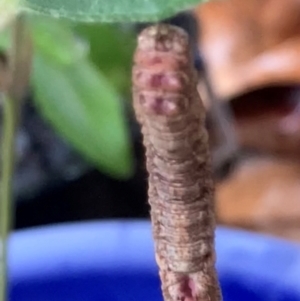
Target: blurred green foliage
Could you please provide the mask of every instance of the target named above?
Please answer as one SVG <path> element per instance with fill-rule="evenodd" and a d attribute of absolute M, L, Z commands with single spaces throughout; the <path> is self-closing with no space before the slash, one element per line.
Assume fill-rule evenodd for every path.
<path fill-rule="evenodd" d="M 2 52 L 7 50 L 10 43 L 10 36 L 7 30 L 5 31 L 0 32 L 0 51 L 2 51 Z"/>
<path fill-rule="evenodd" d="M 113 26 L 109 24 L 103 24 L 95 23 L 91 24 L 87 23 L 82 23 L 75 26 L 75 29 L 78 34 L 89 42 L 90 51 L 89 52 L 89 56 L 91 60 L 98 68 L 110 81 L 118 90 L 123 96 L 129 96 L 131 92 L 131 77 L 132 57 L 135 45 L 135 38 L 127 27 Z"/>
<path fill-rule="evenodd" d="M 122 100 L 129 97 L 130 85 L 130 70 L 134 41 L 134 37 L 132 32 L 115 25 L 83 24 L 64 22 L 50 18 L 33 17 L 28 18 L 34 46 L 34 60 L 31 78 L 33 90 L 33 100 L 38 110 L 66 140 L 70 142 L 83 156 L 102 171 L 111 176 L 118 178 L 128 178 L 133 172 L 131 146 Z M 4 33 L 0 35 L 0 44 L 8 46 L 6 35 Z"/>
<path fill-rule="evenodd" d="M 108 24 L 102 22 L 118 22 L 157 21 L 163 18 L 168 17 L 184 9 L 188 9 L 204 0 L 28 0 L 14 0 L 14 6 L 5 4 L 6 9 L 11 15 L 24 11 L 34 13 L 27 15 L 34 43 L 34 63 L 32 75 L 32 85 L 34 89 L 34 102 L 41 113 L 53 126 L 56 130 L 90 161 L 101 170 L 115 177 L 126 178 L 132 174 L 132 158 L 129 137 L 121 101 L 130 98 L 130 79 L 132 57 L 135 40 L 133 33 L 127 27 Z M 58 18 L 72 19 L 78 22 L 63 21 Z M 87 23 L 77 23 L 83 20 Z"/>
<path fill-rule="evenodd" d="M 20 1 L 18 0 L 1 0 L 0 3 L 0 32 L 2 28 L 3 28 L 13 20 L 15 16 L 19 9 L 20 5 Z"/>

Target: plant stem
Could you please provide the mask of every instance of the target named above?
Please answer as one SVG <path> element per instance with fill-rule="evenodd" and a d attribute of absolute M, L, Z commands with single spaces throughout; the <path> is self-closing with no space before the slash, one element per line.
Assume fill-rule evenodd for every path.
<path fill-rule="evenodd" d="M 32 63 L 32 42 L 29 29 L 27 25 L 26 19 L 24 15 L 19 15 L 12 27 L 12 44 L 11 49 L 9 55 L 9 64 L 11 76 L 11 83 L 8 89 L 8 93 L 10 97 L 16 104 L 16 113 L 20 116 L 22 101 L 26 93 L 30 79 L 30 75 Z"/>
<path fill-rule="evenodd" d="M 26 25 L 26 21 L 23 15 L 17 17 L 12 25 L 12 43 L 9 55 L 9 86 L 5 88 L 5 92 L 0 94 L 1 101 L 3 105 L 3 133 L 1 159 L 1 170 L 0 213 L 0 301 L 6 301 L 8 297 L 7 290 L 7 240 L 13 221 L 12 216 L 13 212 L 12 208 L 13 204 L 12 195 L 13 178 L 15 159 L 15 141 L 17 129 L 21 114 L 22 102 L 28 86 L 30 75 L 32 52 L 32 46 L 29 31 Z"/>
<path fill-rule="evenodd" d="M 7 297 L 7 240 L 11 226 L 11 216 L 12 212 L 11 208 L 12 202 L 11 203 L 12 195 L 12 181 L 13 177 L 15 144 L 16 122 L 16 108 L 14 102 L 10 98 L 5 95 L 2 95 L 3 105 L 3 122 L 2 159 L 1 165 L 2 167 L 2 177 L 0 211 L 0 222 L 1 252 L 0 250 L 2 264 L 1 265 L 1 281 L 0 290 L 1 296 L 0 300 L 5 301 Z"/>

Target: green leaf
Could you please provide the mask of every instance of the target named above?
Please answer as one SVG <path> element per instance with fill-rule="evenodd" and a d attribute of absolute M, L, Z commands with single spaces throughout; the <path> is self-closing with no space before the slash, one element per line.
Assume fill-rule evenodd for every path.
<path fill-rule="evenodd" d="M 75 37 L 71 27 L 69 23 L 65 22 L 57 21 L 56 22 L 51 18 L 32 17 L 28 19 L 35 45 L 39 50 L 43 52 L 43 55 L 46 55 L 48 59 L 57 61 L 62 64 L 71 64 L 87 56 L 88 54 L 88 46 L 84 40 Z"/>
<path fill-rule="evenodd" d="M 90 48 L 89 56 L 92 61 L 114 85 L 122 95 L 125 95 L 129 97 L 129 93 L 131 93 L 131 76 L 132 60 L 136 42 L 135 36 L 133 32 L 112 24 L 82 24 L 75 26 L 75 31 L 89 43 Z"/>
<path fill-rule="evenodd" d="M 121 106 L 118 95 L 105 77 L 87 60 L 83 58 L 71 63 L 63 64 L 61 60 L 54 54 L 52 59 L 49 58 L 50 53 L 42 46 L 38 42 L 37 45 L 33 71 L 34 99 L 37 107 L 45 118 L 53 125 L 55 129 L 79 151 L 102 171 L 107 173 L 112 176 L 120 178 L 126 178 L 130 176 L 132 171 L 132 159 L 129 139 L 123 112 Z M 51 42 L 56 43 L 55 35 Z M 36 35 L 35 41 L 39 39 Z M 47 43 L 50 44 L 50 37 Z"/>
<path fill-rule="evenodd" d="M 182 10 L 188 9 L 198 4 L 202 0 L 23 0 L 23 9 L 31 12 L 58 17 L 63 17 L 79 21 L 92 22 L 143 22 L 156 21 L 170 16 Z"/>

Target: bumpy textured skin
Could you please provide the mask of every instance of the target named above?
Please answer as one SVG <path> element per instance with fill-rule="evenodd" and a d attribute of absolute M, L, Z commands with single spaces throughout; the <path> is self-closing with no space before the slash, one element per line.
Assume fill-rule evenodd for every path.
<path fill-rule="evenodd" d="M 145 28 L 139 36 L 137 49 L 134 57 L 133 78 L 133 98 L 136 115 L 142 127 L 147 159 L 147 168 L 149 175 L 149 202 L 151 206 L 151 215 L 155 245 L 156 260 L 159 267 L 163 293 L 165 301 L 221 301 L 221 295 L 215 268 L 214 233 L 215 227 L 214 208 L 213 201 L 214 197 L 212 177 L 208 147 L 208 136 L 204 126 L 205 112 L 196 88 L 197 76 L 192 64 L 188 36 L 182 29 L 164 24 L 161 24 Z"/>

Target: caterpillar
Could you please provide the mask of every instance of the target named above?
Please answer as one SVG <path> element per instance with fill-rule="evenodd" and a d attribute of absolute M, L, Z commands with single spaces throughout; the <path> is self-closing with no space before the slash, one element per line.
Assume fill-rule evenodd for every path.
<path fill-rule="evenodd" d="M 145 28 L 138 37 L 138 43 L 134 56 L 134 62 L 132 74 L 133 90 L 133 107 L 143 135 L 143 141 L 146 151 L 146 167 L 149 175 L 148 190 L 153 237 L 155 245 L 155 256 L 159 269 L 163 295 L 165 301 L 221 301 L 221 294 L 215 267 L 214 233 L 215 227 L 214 206 L 213 202 L 214 194 L 210 157 L 208 147 L 208 135 L 204 125 L 205 119 L 205 112 L 203 104 L 197 91 L 197 74 L 192 63 L 188 35 L 182 28 L 165 24 L 158 24 Z"/>

